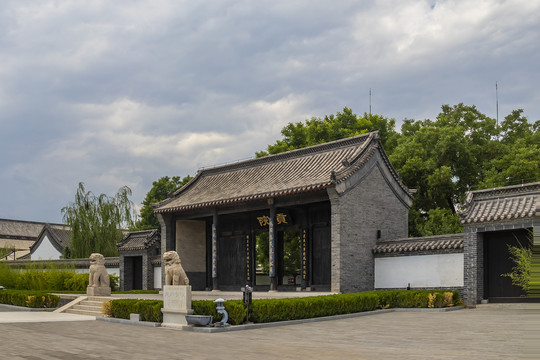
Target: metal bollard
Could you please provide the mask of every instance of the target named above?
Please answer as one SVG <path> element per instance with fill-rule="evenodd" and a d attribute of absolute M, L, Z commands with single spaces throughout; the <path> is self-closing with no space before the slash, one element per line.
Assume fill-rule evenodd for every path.
<path fill-rule="evenodd" d="M 249 323 L 249 306 L 252 302 L 252 296 L 253 288 L 248 285 L 244 285 L 246 286 L 240 289 L 243 293 L 243 300 L 246 305 L 246 323 Z"/>

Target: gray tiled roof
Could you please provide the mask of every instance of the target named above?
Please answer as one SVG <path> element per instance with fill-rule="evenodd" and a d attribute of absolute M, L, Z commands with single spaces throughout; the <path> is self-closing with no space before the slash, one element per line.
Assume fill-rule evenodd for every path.
<path fill-rule="evenodd" d="M 34 240 L 38 237 L 46 223 L 41 222 L 37 222 L 16 220 L 4 219 L 0 219 L 0 237 L 3 238 L 35 239 Z M 62 226 L 58 224 L 54 224 L 55 227 Z"/>
<path fill-rule="evenodd" d="M 30 247 L 30 252 L 33 253 L 37 247 L 39 247 L 46 233 L 48 233 L 48 237 L 52 244 L 59 252 L 63 252 L 63 250 L 69 246 L 69 241 L 71 233 L 71 229 L 65 225 L 49 224 L 45 224 L 42 229 L 41 233 L 40 233 L 36 242 Z"/>
<path fill-rule="evenodd" d="M 442 235 L 414 238 L 406 238 L 389 241 L 379 242 L 372 250 L 373 254 L 395 253 L 425 251 L 451 249 L 463 249 L 463 241 L 464 233 L 457 234 Z"/>
<path fill-rule="evenodd" d="M 148 230 L 135 232 L 131 232 L 117 245 L 118 251 L 123 251 L 142 250 L 147 249 L 158 241 L 160 241 L 160 234 L 159 230 L 154 229 L 152 230 Z"/>
<path fill-rule="evenodd" d="M 399 177 L 390 164 L 380 144 L 378 131 L 367 134 L 278 154 L 217 167 L 201 170 L 197 174 L 192 181 L 179 190 L 170 198 L 156 205 L 156 212 L 162 213 L 180 211 L 192 209 L 281 196 L 326 189 L 344 181 L 357 171 L 378 151 L 393 175 L 405 192 L 409 190 L 400 182 Z"/>
<path fill-rule="evenodd" d="M 494 221 L 507 221 L 516 219 L 531 218 L 540 213 L 540 182 L 527 184 L 475 191 L 468 193 L 464 211 L 461 212 L 461 220 L 462 224 L 482 223 Z"/>

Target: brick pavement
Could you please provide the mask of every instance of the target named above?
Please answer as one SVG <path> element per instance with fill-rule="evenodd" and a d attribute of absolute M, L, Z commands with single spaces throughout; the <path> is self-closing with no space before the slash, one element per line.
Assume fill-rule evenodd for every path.
<path fill-rule="evenodd" d="M 152 328 L 99 321 L 72 322 L 0 324 L 0 357 L 8 359 L 172 359 L 388 359 L 540 359 L 540 308 L 537 304 L 529 306 L 523 304 L 511 306 L 483 306 L 473 309 L 439 313 L 415 312 L 397 312 L 347 319 L 233 332 L 209 334 L 185 332 L 163 328 Z"/>

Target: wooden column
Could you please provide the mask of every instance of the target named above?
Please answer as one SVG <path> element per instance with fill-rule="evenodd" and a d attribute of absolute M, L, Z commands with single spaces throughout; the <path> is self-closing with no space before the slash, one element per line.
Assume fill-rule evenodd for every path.
<path fill-rule="evenodd" d="M 276 242 L 275 224 L 276 210 L 274 204 L 273 199 L 269 199 L 270 208 L 269 227 L 269 267 L 270 287 L 270 291 L 277 291 L 277 285 L 276 262 Z"/>
<path fill-rule="evenodd" d="M 212 290 L 219 290 L 218 277 L 217 267 L 218 259 L 218 251 L 217 247 L 218 233 L 218 215 L 216 210 L 213 215 L 212 234 Z"/>

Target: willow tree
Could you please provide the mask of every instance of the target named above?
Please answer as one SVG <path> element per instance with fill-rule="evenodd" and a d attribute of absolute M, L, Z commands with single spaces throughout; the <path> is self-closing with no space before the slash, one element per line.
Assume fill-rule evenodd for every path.
<path fill-rule="evenodd" d="M 98 196 L 86 190 L 82 181 L 78 186 L 74 202 L 62 208 L 63 219 L 65 223 L 71 227 L 69 249 L 64 256 L 71 258 L 85 258 L 94 252 L 100 253 L 106 256 L 118 256 L 116 245 L 123 237 L 122 228 L 127 228 L 133 225 L 133 204 L 129 199 L 131 192 L 130 188 L 126 186 L 119 189 L 116 195 L 112 197 L 102 194 Z"/>

